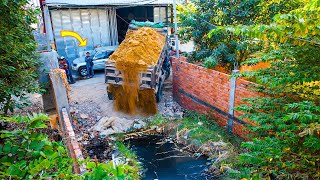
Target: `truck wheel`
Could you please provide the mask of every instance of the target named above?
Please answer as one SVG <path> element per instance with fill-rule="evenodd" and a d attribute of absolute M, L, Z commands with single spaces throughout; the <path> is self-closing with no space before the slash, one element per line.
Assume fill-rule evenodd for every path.
<path fill-rule="evenodd" d="M 110 100 L 115 100 L 113 98 L 113 94 L 111 92 L 107 92 L 108 98 Z"/>
<path fill-rule="evenodd" d="M 156 101 L 158 104 L 161 100 L 163 95 L 163 81 L 160 79 L 158 86 L 158 90 L 156 94 Z"/>
<path fill-rule="evenodd" d="M 78 68 L 80 69 L 77 71 L 79 71 L 79 75 L 82 77 L 86 77 L 88 75 L 87 68 L 83 66 Z"/>
<path fill-rule="evenodd" d="M 108 85 L 106 89 L 107 91 L 108 99 L 110 100 L 114 100 L 113 95 L 112 93 L 108 91 Z"/>

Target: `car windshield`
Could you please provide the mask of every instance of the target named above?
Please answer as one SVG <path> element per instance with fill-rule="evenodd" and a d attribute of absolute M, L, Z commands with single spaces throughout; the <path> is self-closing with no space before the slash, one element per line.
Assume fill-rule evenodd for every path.
<path fill-rule="evenodd" d="M 105 57 L 105 52 L 102 51 L 98 51 L 95 55 L 94 59 L 101 59 Z"/>
<path fill-rule="evenodd" d="M 107 58 L 111 55 L 112 55 L 114 51 L 106 51 L 106 58 Z"/>
<path fill-rule="evenodd" d="M 113 55 L 111 54 L 115 51 L 111 51 L 107 50 L 109 51 L 98 51 L 95 55 L 94 59 L 96 60 L 97 59 L 102 59 L 107 58 L 111 55 Z"/>

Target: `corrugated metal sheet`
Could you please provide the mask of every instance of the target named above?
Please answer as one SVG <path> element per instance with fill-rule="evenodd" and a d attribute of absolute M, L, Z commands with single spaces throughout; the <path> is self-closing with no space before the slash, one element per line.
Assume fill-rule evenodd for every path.
<path fill-rule="evenodd" d="M 153 5 L 162 4 L 172 4 L 173 2 L 173 0 L 46 0 L 46 4 L 49 6 L 62 5 L 74 5 L 78 6 L 95 5 L 140 5 L 149 4 Z"/>
<path fill-rule="evenodd" d="M 90 9 L 67 9 L 51 10 L 51 15 L 55 41 L 57 50 L 59 55 L 67 57 L 71 61 L 79 56 L 79 52 L 90 50 L 94 49 L 95 46 L 112 46 L 118 44 L 118 37 L 116 19 L 116 11 L 113 9 L 104 8 L 106 9 L 96 9 L 92 8 Z M 87 45 L 86 47 L 78 47 L 79 42 L 73 37 L 60 37 L 60 30 L 67 30 L 77 32 L 83 39 L 88 38 Z"/>

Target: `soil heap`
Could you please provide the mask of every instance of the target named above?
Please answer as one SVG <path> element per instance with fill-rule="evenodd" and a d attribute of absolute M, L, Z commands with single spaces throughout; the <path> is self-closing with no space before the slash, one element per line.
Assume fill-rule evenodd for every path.
<path fill-rule="evenodd" d="M 157 111 L 157 109 L 154 91 L 153 89 L 148 89 L 140 90 L 139 83 L 140 72 L 145 72 L 150 65 L 155 65 L 159 58 L 161 52 L 165 44 L 165 37 L 152 28 L 147 27 L 143 27 L 139 29 L 134 31 L 130 30 L 127 32 L 125 40 L 121 43 L 118 49 L 110 56 L 109 60 L 114 61 L 117 69 L 122 73 L 123 81 L 123 85 L 118 87 L 113 86 L 109 86 L 109 91 L 114 95 L 115 99 L 115 108 L 116 110 L 131 114 L 139 113 L 150 114 L 155 114 Z"/>

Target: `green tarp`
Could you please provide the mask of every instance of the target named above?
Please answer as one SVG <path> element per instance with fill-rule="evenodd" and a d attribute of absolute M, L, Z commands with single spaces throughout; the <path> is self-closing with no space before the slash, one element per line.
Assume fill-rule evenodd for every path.
<path fill-rule="evenodd" d="M 132 19 L 131 24 L 138 27 L 145 27 L 160 28 L 164 28 L 165 26 L 166 25 L 162 22 L 151 22 L 149 21 L 141 22 L 133 20 Z"/>

